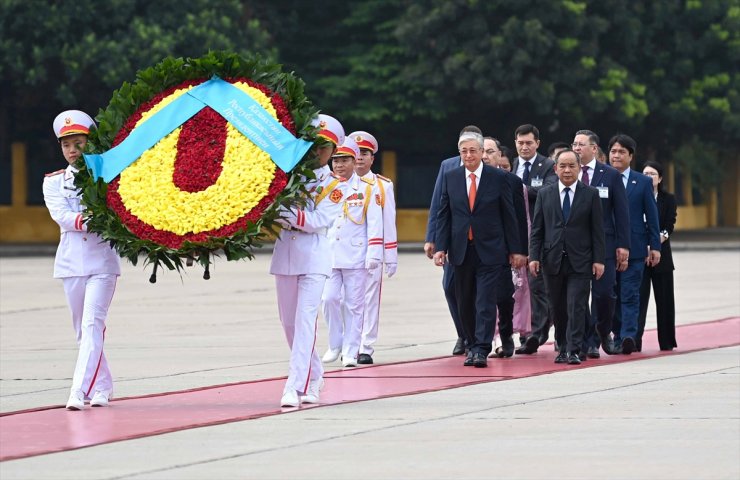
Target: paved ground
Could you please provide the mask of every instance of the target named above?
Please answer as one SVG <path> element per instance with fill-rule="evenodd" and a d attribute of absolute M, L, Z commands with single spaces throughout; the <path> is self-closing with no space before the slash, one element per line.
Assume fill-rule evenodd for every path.
<path fill-rule="evenodd" d="M 0 463 L 0 478 L 193 478 L 234 476 L 248 478 L 467 478 L 471 477 L 548 478 L 739 478 L 740 470 L 740 346 L 422 394 L 322 408 Z M 189 269 L 182 279 L 175 273 L 160 275 L 157 285 L 148 284 L 149 272 L 126 264 L 110 313 L 106 351 L 116 379 L 116 396 L 130 396 L 280 376 L 287 372 L 287 349 L 276 316 L 274 285 L 267 271 L 270 254 L 262 253 L 252 262 L 233 263 L 218 260 L 210 281 L 201 280 L 201 270 Z M 51 280 L 51 257 L 0 257 L 0 412 L 50 405 L 65 403 L 76 351 L 60 281 Z M 383 321 L 376 359 L 382 363 L 448 355 L 455 339 L 440 287 L 441 272 L 419 253 L 403 253 L 398 275 L 384 284 Z M 740 253 L 733 248 L 698 251 L 690 249 L 676 254 L 677 321 L 680 325 L 740 315 Z M 652 306 L 647 328 L 654 328 Z M 326 347 L 323 329 L 320 348 Z"/>

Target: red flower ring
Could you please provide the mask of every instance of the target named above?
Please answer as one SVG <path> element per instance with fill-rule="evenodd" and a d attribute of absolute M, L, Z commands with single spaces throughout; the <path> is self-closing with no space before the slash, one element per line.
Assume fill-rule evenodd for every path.
<path fill-rule="evenodd" d="M 176 187 L 187 192 L 196 192 L 204 190 L 213 184 L 220 177 L 226 142 L 226 120 L 210 107 L 206 107 L 183 124 L 178 140 L 174 174 L 172 180 Z M 180 249 L 184 242 L 204 242 L 213 237 L 227 237 L 247 228 L 249 222 L 256 222 L 265 210 L 285 187 L 287 183 L 287 174 L 276 166 L 274 177 L 266 193 L 253 208 L 232 223 L 211 230 L 195 233 L 191 232 L 180 235 L 176 233 L 158 229 L 140 219 L 126 208 L 118 191 L 120 177 L 115 178 L 108 186 L 107 204 L 119 217 L 124 225 L 139 238 L 146 239 L 173 249 Z M 206 79 L 186 81 L 161 92 L 143 105 L 129 117 L 117 134 L 112 146 L 118 145 L 131 133 L 143 115 L 177 90 L 204 83 Z M 282 98 L 267 87 L 246 78 L 225 78 L 231 83 L 243 82 L 263 92 L 269 99 L 276 112 L 278 121 L 295 136 L 296 131 L 294 122 Z"/>

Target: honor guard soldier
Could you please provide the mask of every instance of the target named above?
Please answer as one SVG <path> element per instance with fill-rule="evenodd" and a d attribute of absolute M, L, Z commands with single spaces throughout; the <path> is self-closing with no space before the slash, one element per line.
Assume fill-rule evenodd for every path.
<path fill-rule="evenodd" d="M 341 354 L 343 367 L 356 367 L 363 327 L 365 289 L 370 273 L 380 267 L 383 250 L 382 225 L 382 211 L 374 196 L 375 184 L 373 180 L 360 178 L 354 171 L 356 158 L 361 156 L 356 141 L 348 136 L 332 158 L 334 173 L 348 177 L 346 195 L 342 208 L 329 232 L 329 236 L 333 257 L 333 268 L 324 292 L 324 316 L 329 326 L 329 348 L 322 360 L 327 363 L 335 361 Z M 342 307 L 344 301 L 344 313 Z"/>
<path fill-rule="evenodd" d="M 69 110 L 59 114 L 53 122 L 53 128 L 68 166 L 64 169 L 46 175 L 43 184 L 44 200 L 52 218 L 61 228 L 60 242 L 56 253 L 53 277 L 62 279 L 65 293 L 72 316 L 72 322 L 79 349 L 70 395 L 65 408 L 72 410 L 81 410 L 85 408 L 85 400 L 90 398 L 90 405 L 94 407 L 107 406 L 113 391 L 112 376 L 103 350 L 106 318 L 120 271 L 120 260 L 114 250 L 96 234 L 88 231 L 82 214 L 84 207 L 81 203 L 80 192 L 74 184 L 74 177 L 77 170 L 74 165 L 82 154 L 91 127 L 96 126 L 91 117 L 81 111 Z"/>
<path fill-rule="evenodd" d="M 344 129 L 336 118 L 321 114 L 316 121 L 319 139 L 324 141 L 318 143 L 317 152 L 319 167 L 314 169 L 315 179 L 307 180 L 306 187 L 311 196 L 304 208 L 293 207 L 289 210 L 282 212 L 284 226 L 275 245 L 269 272 L 275 276 L 279 315 L 291 351 L 288 376 L 281 400 L 281 407 L 298 407 L 302 403 L 318 403 L 320 390 L 323 384 L 323 369 L 320 358 L 315 350 L 318 312 L 325 283 L 332 270 L 330 247 L 327 235 L 328 229 L 342 210 L 346 180 L 331 172 L 328 163 L 332 155 L 345 139 Z"/>
<path fill-rule="evenodd" d="M 373 196 L 376 203 L 380 205 L 382 212 L 382 220 L 383 230 L 382 235 L 384 248 L 382 260 L 385 267 L 386 274 L 390 279 L 397 271 L 397 256 L 396 207 L 392 180 L 371 171 L 375 156 L 379 147 L 376 138 L 368 132 L 362 131 L 355 131 L 348 136 L 356 141 L 360 150 L 360 155 L 356 160 L 355 171 L 361 178 L 374 181 L 375 185 Z M 374 345 L 377 339 L 378 332 L 382 277 L 382 264 L 380 268 L 372 270 L 367 282 L 365 300 L 363 330 L 358 360 L 358 364 L 373 364 Z"/>

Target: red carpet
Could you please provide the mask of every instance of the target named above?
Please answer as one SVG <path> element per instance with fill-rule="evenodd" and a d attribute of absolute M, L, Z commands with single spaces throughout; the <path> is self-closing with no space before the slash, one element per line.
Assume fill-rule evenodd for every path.
<path fill-rule="evenodd" d="M 82 412 L 72 412 L 58 406 L 7 413 L 0 416 L 0 461 L 15 459 L 176 431 L 297 411 L 299 409 L 282 409 L 277 407 L 284 383 L 284 377 L 266 380 L 214 386 L 197 389 L 115 400 L 110 407 L 89 409 Z M 462 366 L 462 357 L 445 357 L 327 372 L 320 406 L 305 406 L 300 409 L 315 408 L 344 403 L 429 392 L 481 383 L 519 378 L 581 368 L 594 367 L 736 345 L 740 344 L 740 316 L 711 322 L 677 327 L 677 339 L 680 349 L 673 352 L 659 352 L 655 331 L 646 332 L 642 353 L 612 356 L 602 355 L 601 359 L 589 360 L 580 366 L 562 366 L 553 363 L 554 353 L 551 347 L 544 348 L 534 356 L 516 356 L 510 359 L 490 359 L 488 368 L 480 369 Z"/>

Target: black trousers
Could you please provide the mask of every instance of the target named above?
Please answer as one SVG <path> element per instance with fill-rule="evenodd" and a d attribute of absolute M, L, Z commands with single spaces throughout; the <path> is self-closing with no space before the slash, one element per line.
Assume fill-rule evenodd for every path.
<path fill-rule="evenodd" d="M 508 265 L 485 265 L 481 263 L 474 242 L 469 242 L 462 264 L 454 267 L 455 291 L 458 305 L 458 309 L 461 325 L 467 345 L 471 352 L 482 354 L 486 356 L 491 353 L 496 319 L 497 287 L 500 285 L 505 272 L 510 272 Z"/>
<path fill-rule="evenodd" d="M 442 279 L 443 289 L 448 306 L 458 338 L 464 338 L 464 336 L 459 315 L 458 304 L 455 291 L 454 274 L 454 267 L 447 262 L 443 267 L 443 281 Z"/>
<path fill-rule="evenodd" d="M 655 272 L 655 268 L 646 266 L 644 271 L 640 288 L 640 308 L 638 320 L 638 331 L 636 339 L 641 342 L 645 327 L 647 313 L 650 297 L 650 287 L 651 281 L 655 297 L 657 329 L 660 350 L 669 350 L 677 347 L 675 335 L 675 307 L 673 271 L 663 272 Z"/>
<path fill-rule="evenodd" d="M 531 308 L 531 336 L 539 338 L 541 345 L 547 339 L 552 322 L 552 307 L 548 300 L 549 297 L 546 291 L 543 275 L 534 276 L 528 273 Z"/>
<path fill-rule="evenodd" d="M 579 273 L 574 271 L 567 256 L 563 256 L 559 273 L 555 275 L 543 274 L 551 309 L 554 315 L 555 337 L 561 349 L 565 347 L 567 352 L 576 353 L 583 349 L 583 344 L 586 320 L 586 315 L 588 311 L 588 299 L 592 276 L 592 273 Z"/>

